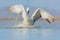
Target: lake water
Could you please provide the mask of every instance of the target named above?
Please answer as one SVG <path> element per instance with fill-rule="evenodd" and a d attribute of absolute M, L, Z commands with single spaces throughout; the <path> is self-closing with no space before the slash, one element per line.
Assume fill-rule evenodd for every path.
<path fill-rule="evenodd" d="M 31 29 L 25 28 L 20 29 L 22 28 L 15 28 L 13 27 L 14 25 L 19 23 L 20 22 L 15 23 L 17 22 L 13 22 L 5 21 L 7 22 L 1 21 L 0 24 L 0 40 L 60 40 L 60 28 L 59 30 L 60 26 L 60 22 L 55 22 L 51 24 L 50 24 L 46 22 L 43 22 L 39 21 L 41 22 L 37 21 L 34 25 L 38 26 L 35 28 L 29 28 Z M 6 27 L 6 28 L 5 29 L 5 27 Z"/>
<path fill-rule="evenodd" d="M 41 21 L 39 22 L 39 21 L 35 22 L 35 24 L 34 25 L 37 26 L 37 28 L 30 28 L 29 30 L 28 28 L 23 28 L 22 30 L 21 28 L 12 27 L 16 25 L 17 25 L 22 22 L 17 22 L 17 21 L 3 21 L 3 20 L 0 20 L 0 40 L 60 40 L 60 22 L 54 22 L 54 23 L 50 24 L 48 22 L 43 22 Z M 8 8 L 13 5 L 19 5 L 22 4 L 25 7 L 25 9 L 28 7 L 30 8 L 30 13 L 29 13 L 30 16 L 32 15 L 32 13 L 34 13 L 37 8 L 42 8 L 44 9 L 53 15 L 55 16 L 59 16 L 60 17 L 60 0 L 48 0 L 46 1 L 46 0 L 0 0 L 0 18 L 5 18 L 5 17 L 8 17 L 9 18 L 9 17 L 15 17 L 16 18 L 17 17 L 18 18 L 18 17 L 21 17 L 18 14 L 12 14 L 10 12 L 8 12 Z M 30 14 L 31 14 L 31 15 Z M 60 20 L 59 21 L 60 21 Z"/>

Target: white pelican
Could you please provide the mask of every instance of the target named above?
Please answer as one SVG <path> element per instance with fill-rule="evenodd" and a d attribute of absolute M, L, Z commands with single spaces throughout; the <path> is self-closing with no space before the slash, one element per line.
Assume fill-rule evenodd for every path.
<path fill-rule="evenodd" d="M 10 7 L 9 6 L 9 11 L 14 13 L 21 14 L 22 14 L 23 21 L 21 25 L 20 23 L 17 27 L 23 26 L 23 27 L 31 25 L 33 25 L 37 19 L 38 20 L 40 18 L 42 18 L 46 20 L 50 23 L 54 22 L 54 17 L 46 11 L 42 9 L 38 8 L 33 14 L 30 19 L 28 15 L 28 14 L 30 10 L 28 9 L 30 8 L 27 8 L 26 12 L 23 6 L 24 5 L 15 5 Z"/>

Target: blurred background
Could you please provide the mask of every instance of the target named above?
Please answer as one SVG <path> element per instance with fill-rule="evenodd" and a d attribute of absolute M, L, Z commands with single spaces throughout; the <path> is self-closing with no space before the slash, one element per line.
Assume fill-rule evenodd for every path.
<path fill-rule="evenodd" d="M 16 24 L 20 23 L 20 22 L 22 19 L 21 15 L 17 14 L 13 14 L 8 11 L 8 8 L 13 5 L 22 5 L 20 4 L 24 5 L 25 9 L 28 7 L 30 8 L 30 11 L 29 16 L 31 17 L 33 13 L 34 13 L 37 8 L 41 8 L 49 12 L 51 12 L 49 13 L 55 17 L 55 21 L 60 22 L 60 7 L 59 9 L 60 5 L 59 6 L 60 1 L 58 0 L 45 0 L 47 1 L 43 0 L 5 0 L 7 1 L 2 0 L 1 2 L 0 0 L 0 26 L 12 26 L 16 25 Z M 46 23 L 48 22 L 43 23 L 45 22 L 39 22 L 39 27 L 41 23 L 42 25 Z M 34 25 L 38 24 L 38 21 L 34 22 L 37 23 Z M 56 26 L 58 26 L 54 24 L 56 23 L 52 23 Z M 39 21 L 42 21 L 40 18 Z M 18 21 L 16 20 L 21 19 Z M 52 26 L 49 24 L 48 24 L 48 25 Z M 9 25 L 7 25 L 7 24 L 8 24 Z M 46 25 L 44 25 L 44 26 L 45 26 Z"/>
<path fill-rule="evenodd" d="M 0 0 L 0 35 L 0 40 L 60 40 L 60 6 L 59 3 L 60 5 L 60 0 Z M 25 9 L 28 7 L 30 8 L 29 18 L 30 16 L 31 18 L 31 16 L 35 11 L 37 8 L 41 8 L 49 12 L 51 13 L 49 14 L 52 14 L 55 18 L 55 22 L 54 22 L 51 24 L 50 24 L 44 20 L 40 19 L 35 22 L 34 25 L 34 26 L 41 27 L 40 29 L 29 29 L 27 32 L 26 30 L 24 31 L 21 29 L 15 29 L 11 28 L 13 29 L 7 28 L 1 28 L 2 27 L 12 27 L 21 23 L 22 22 L 22 18 L 21 15 L 15 14 L 10 13 L 8 10 L 9 7 L 13 5 L 22 5 L 20 4 L 24 5 Z M 17 20 L 20 19 L 19 21 Z"/>

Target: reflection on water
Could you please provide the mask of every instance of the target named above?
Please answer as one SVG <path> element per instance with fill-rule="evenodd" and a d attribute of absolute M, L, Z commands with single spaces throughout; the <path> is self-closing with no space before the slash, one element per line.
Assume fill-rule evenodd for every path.
<path fill-rule="evenodd" d="M 38 22 L 35 24 L 33 25 L 41 25 L 36 27 L 32 27 L 28 28 L 28 27 L 25 28 L 13 27 L 10 25 L 14 25 L 14 22 L 0 22 L 0 26 L 1 24 L 0 29 L 0 40 L 60 40 L 60 28 L 59 30 L 60 26 L 60 23 L 58 22 L 57 22 L 50 24 L 46 23 Z"/>
<path fill-rule="evenodd" d="M 41 38 L 40 38 L 41 37 L 41 34 L 40 34 L 40 29 L 27 29 L 25 28 L 25 29 L 0 29 L 0 39 L 2 39 L 2 40 L 8 40 L 9 39 L 9 40 L 37 40 L 37 39 L 40 40 Z M 5 38 L 4 37 L 5 37 Z M 4 38 L 4 39 L 3 38 Z"/>
<path fill-rule="evenodd" d="M 60 29 L 0 29 L 0 40 L 57 40 L 55 39 L 60 40 Z"/>

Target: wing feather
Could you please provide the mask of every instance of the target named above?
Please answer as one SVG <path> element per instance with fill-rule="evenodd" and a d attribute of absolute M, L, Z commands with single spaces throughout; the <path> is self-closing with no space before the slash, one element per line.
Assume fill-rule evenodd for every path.
<path fill-rule="evenodd" d="M 50 23 L 54 22 L 54 18 L 51 14 L 46 11 L 42 9 L 38 8 L 33 14 L 31 18 L 32 18 L 33 22 L 33 23 L 40 18 L 44 19 L 48 21 Z"/>

